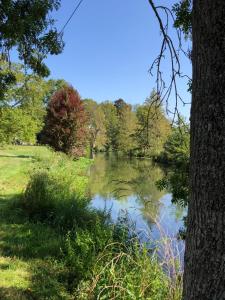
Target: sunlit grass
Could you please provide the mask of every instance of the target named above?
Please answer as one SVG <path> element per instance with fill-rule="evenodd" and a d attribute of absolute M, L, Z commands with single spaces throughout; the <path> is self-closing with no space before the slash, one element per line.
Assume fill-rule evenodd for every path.
<path fill-rule="evenodd" d="M 26 289 L 29 287 L 30 283 L 30 276 L 29 265 L 28 263 L 16 258 L 6 257 L 0 257 L 0 284 L 2 288 L 8 288 L 12 287 L 22 289 Z"/>
<path fill-rule="evenodd" d="M 61 279 L 67 271 L 65 267 L 59 262 L 62 255 L 62 244 L 64 237 L 52 227 L 39 222 L 30 222 L 20 207 L 16 204 L 20 198 L 26 187 L 31 173 L 41 162 L 44 166 L 47 162 L 53 165 L 61 156 L 54 153 L 46 147 L 22 146 L 9 146 L 11 147 L 0 148 L 0 299 L 16 300 L 20 299 L 71 299 L 64 286 Z M 83 160 L 74 163 L 78 173 L 87 168 L 87 161 Z M 82 190 L 87 182 L 85 176 L 81 177 L 81 181 L 78 180 L 80 190 Z"/>
<path fill-rule="evenodd" d="M 52 153 L 45 147 L 23 146 L 9 146 L 11 147 L 0 148 L 0 197 L 5 197 L 8 195 L 17 194 L 23 191 L 26 186 L 29 176 L 29 171 L 32 167 L 32 163 L 35 157 L 39 155 L 43 156 L 47 156 Z"/>

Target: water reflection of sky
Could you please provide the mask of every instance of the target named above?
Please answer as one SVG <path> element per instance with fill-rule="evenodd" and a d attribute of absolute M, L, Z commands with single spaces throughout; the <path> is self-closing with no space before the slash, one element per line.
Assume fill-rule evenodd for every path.
<path fill-rule="evenodd" d="M 166 237 L 173 239 L 174 247 L 177 247 L 180 252 L 183 247 L 183 243 L 177 241 L 176 237 L 183 224 L 182 220 L 185 213 L 183 209 L 171 203 L 171 195 L 167 193 L 158 190 L 155 184 L 156 181 L 162 178 L 163 172 L 157 165 L 153 165 L 150 160 L 124 159 L 120 159 L 114 156 L 110 157 L 100 155 L 95 158 L 95 161 L 90 171 L 90 181 L 89 188 L 92 199 L 91 203 L 92 207 L 102 210 L 110 211 L 111 218 L 115 223 L 121 214 L 128 214 L 129 219 L 135 224 L 136 232 L 138 232 L 143 242 L 151 240 L 156 242 Z"/>
<path fill-rule="evenodd" d="M 124 201 L 119 200 L 112 196 L 111 198 L 105 198 L 100 196 L 97 194 L 93 196 L 91 203 L 92 207 L 102 210 L 110 211 L 111 219 L 116 222 L 121 213 L 127 213 L 132 222 L 135 223 L 138 232 L 143 232 L 147 235 L 149 234 L 155 240 L 160 239 L 160 230 L 167 236 L 176 237 L 179 230 L 183 226 L 182 218 L 184 213 L 182 212 L 178 214 L 177 210 L 180 209 L 171 203 L 171 198 L 170 194 L 166 194 L 159 200 L 160 204 L 159 213 L 156 218 L 156 221 L 150 212 L 145 212 L 145 206 L 138 201 L 136 196 L 130 196 Z M 161 227 L 159 231 L 159 227 Z"/>

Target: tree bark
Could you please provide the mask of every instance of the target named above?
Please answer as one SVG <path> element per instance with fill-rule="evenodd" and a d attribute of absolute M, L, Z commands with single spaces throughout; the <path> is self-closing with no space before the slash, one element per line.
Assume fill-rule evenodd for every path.
<path fill-rule="evenodd" d="M 193 0 L 193 19 L 192 23 L 193 37 L 193 81 L 191 117 L 191 148 L 190 171 L 190 196 L 186 244 L 183 300 L 225 300 L 225 0 Z"/>

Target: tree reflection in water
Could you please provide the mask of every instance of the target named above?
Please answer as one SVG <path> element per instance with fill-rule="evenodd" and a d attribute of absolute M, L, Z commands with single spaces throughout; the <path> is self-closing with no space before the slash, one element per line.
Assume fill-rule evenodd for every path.
<path fill-rule="evenodd" d="M 159 239 L 160 233 L 158 229 L 158 225 L 162 226 L 163 230 L 170 235 L 176 235 L 179 229 L 182 225 L 182 218 L 184 211 L 177 207 L 171 204 L 171 196 L 163 191 L 159 191 L 155 184 L 157 180 L 161 179 L 163 175 L 163 170 L 148 159 L 140 159 L 119 157 L 114 154 L 104 155 L 106 154 L 98 154 L 95 158 L 94 163 L 91 167 L 90 172 L 89 192 L 92 199 L 92 205 L 97 208 L 104 209 L 110 209 L 112 219 L 116 220 L 122 211 L 126 211 L 131 219 L 136 225 L 136 230 L 140 232 L 142 230 L 151 234 L 153 239 Z"/>

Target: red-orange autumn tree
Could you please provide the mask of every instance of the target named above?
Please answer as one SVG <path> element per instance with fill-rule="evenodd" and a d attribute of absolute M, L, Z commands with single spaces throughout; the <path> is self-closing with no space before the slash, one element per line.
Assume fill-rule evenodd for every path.
<path fill-rule="evenodd" d="M 47 109 L 47 113 L 45 121 L 45 125 L 41 134 L 41 142 L 49 145 L 57 151 L 61 151 L 74 156 L 81 156 L 84 152 L 85 143 L 86 139 L 86 120 L 87 120 L 83 105 L 79 94 L 74 88 L 70 86 L 66 86 L 54 93 L 50 101 Z"/>

